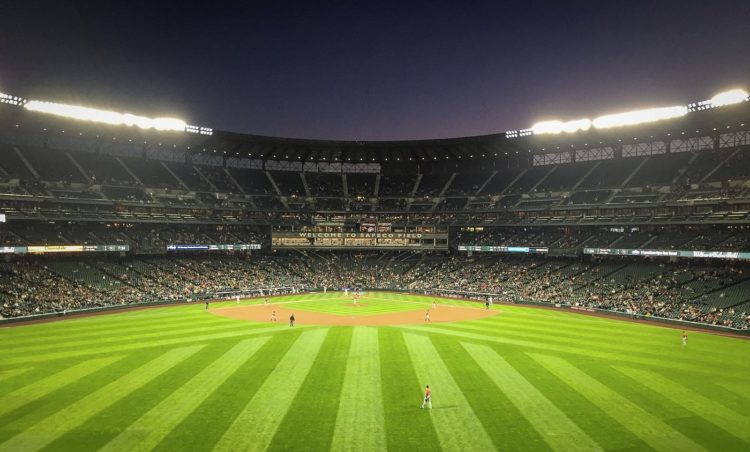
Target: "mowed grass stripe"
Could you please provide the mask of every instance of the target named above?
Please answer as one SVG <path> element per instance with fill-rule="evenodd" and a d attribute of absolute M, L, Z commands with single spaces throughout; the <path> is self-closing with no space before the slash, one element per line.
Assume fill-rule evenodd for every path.
<path fill-rule="evenodd" d="M 78 331 L 70 331 L 63 329 L 53 332 L 48 332 L 38 337 L 28 338 L 12 338 L 13 343 L 19 347 L 35 346 L 45 344 L 55 344 L 63 340 L 67 342 L 74 341 L 88 340 L 103 337 L 109 337 L 113 331 L 123 334 L 145 333 L 153 331 L 168 331 L 185 327 L 201 327 L 226 325 L 230 323 L 229 319 L 212 315 L 210 319 L 202 320 L 191 318 L 176 318 L 168 320 L 146 324 L 139 322 L 130 322 L 121 326 L 108 326 L 101 328 L 96 328 L 92 325 L 88 328 Z M 3 337 L 2 331 L 0 337 Z"/>
<path fill-rule="evenodd" d="M 85 361 L 67 368 L 61 371 L 43 378 L 18 389 L 10 393 L 0 397 L 0 416 L 11 412 L 16 409 L 33 401 L 41 398 L 67 385 L 85 377 L 108 365 L 120 360 L 122 356 L 116 356 Z"/>
<path fill-rule="evenodd" d="M 576 340 L 595 344 L 601 342 L 624 344 L 629 344 L 633 347 L 652 349 L 656 346 L 674 346 L 680 343 L 681 331 L 674 329 L 643 324 L 634 324 L 620 320 L 609 320 L 609 325 L 593 328 L 582 326 L 571 327 L 563 324 L 558 325 L 547 321 L 545 317 L 534 318 L 530 316 L 512 317 L 501 315 L 484 319 L 467 322 L 470 326 L 483 326 L 492 331 L 503 333 L 517 331 L 533 333 L 538 332 L 549 337 L 572 338 Z M 716 346 L 715 340 L 716 336 L 706 333 L 695 333 L 696 339 L 691 345 L 691 351 L 707 352 L 695 357 L 705 356 L 715 360 L 728 359 L 733 359 L 739 356 L 736 349 L 729 349 Z M 744 361 L 737 364 L 745 365 Z"/>
<path fill-rule="evenodd" d="M 631 322 L 623 318 L 611 317 L 591 316 L 570 311 L 556 311 L 519 306 L 503 306 L 504 315 L 497 316 L 476 321 L 490 323 L 497 322 L 499 329 L 504 324 L 516 323 L 539 326 L 553 332 L 583 331 L 610 337 L 616 335 L 618 340 L 623 339 L 631 341 L 645 340 L 647 346 L 653 346 L 653 342 L 680 344 L 681 331 L 653 321 L 643 320 L 636 322 Z M 725 346 L 730 342 L 736 341 L 745 342 L 740 339 L 731 339 L 706 332 L 694 332 L 697 341 L 691 341 L 691 348 L 700 347 L 710 350 L 714 353 L 731 353 L 736 351 L 736 347 L 715 347 L 719 343 Z"/>
<path fill-rule="evenodd" d="M 531 323 L 545 326 L 552 331 L 571 329 L 583 331 L 598 332 L 604 334 L 612 331 L 613 327 L 617 329 L 618 333 L 627 336 L 636 336 L 644 332 L 644 326 L 649 328 L 648 333 L 669 334 L 671 330 L 650 322 L 641 322 L 635 323 L 612 317 L 591 316 L 571 311 L 560 311 L 529 306 L 514 306 L 504 305 L 499 308 L 503 313 L 500 317 L 495 317 L 482 321 L 496 321 Z"/>
<path fill-rule="evenodd" d="M 404 333 L 404 340 L 416 372 L 419 379 L 430 386 L 434 394 L 433 401 L 434 410 L 425 410 L 431 413 L 415 413 L 415 415 L 431 415 L 436 432 L 442 449 L 448 451 L 481 450 L 495 450 L 495 446 L 459 388 L 439 354 L 428 337 L 416 334 Z M 415 389 L 415 396 L 424 390 L 422 386 Z M 419 399 L 415 403 L 415 410 L 418 405 Z"/>
<path fill-rule="evenodd" d="M 529 355 L 536 361 L 562 381 L 575 390 L 650 446 L 659 451 L 694 451 L 705 450 L 704 448 L 640 407 L 602 383 L 596 380 L 561 358 L 533 353 Z"/>
<path fill-rule="evenodd" d="M 356 327 L 353 332 L 344 380 L 340 396 L 340 400 L 331 450 L 344 451 L 371 451 L 386 450 L 386 438 L 384 414 L 381 393 L 381 381 L 380 358 L 378 343 L 378 332 L 376 328 Z"/>
<path fill-rule="evenodd" d="M 518 409 L 545 441 L 553 450 L 560 451 L 570 450 L 573 444 L 576 450 L 586 451 L 601 450 L 603 449 L 584 432 L 556 406 L 522 375 L 517 371 L 492 349 L 487 346 L 468 343 L 460 343 L 463 347 L 495 384 Z"/>
<path fill-rule="evenodd" d="M 506 344 L 526 348 L 538 349 L 544 351 L 566 353 L 593 358 L 599 358 L 612 361 L 620 361 L 695 372 L 714 374 L 713 368 L 707 368 L 703 365 L 683 362 L 679 363 L 662 359 L 644 357 L 639 354 L 612 353 L 580 347 L 556 344 L 548 342 L 527 340 L 468 332 L 457 330 L 448 325 L 433 326 L 397 326 L 397 328 L 408 331 L 433 334 L 440 334 L 479 341 Z M 738 378 L 746 374 L 739 371 L 735 372 L 725 368 L 725 374 Z"/>
<path fill-rule="evenodd" d="M 301 334 L 242 411 L 214 447 L 218 450 L 265 450 L 270 443 L 282 419 L 291 406 L 293 401 L 315 360 L 329 329 L 315 329 Z"/>
<path fill-rule="evenodd" d="M 166 328 L 163 330 L 138 331 L 114 335 L 110 334 L 104 334 L 97 338 L 90 338 L 81 340 L 67 341 L 62 337 L 53 345 L 45 344 L 41 344 L 37 346 L 20 347 L 11 351 L 6 357 L 10 358 L 19 355 L 24 355 L 40 351 L 55 352 L 62 352 L 68 349 L 78 349 L 88 346 L 95 340 L 99 346 L 103 346 L 114 345 L 125 342 L 141 341 L 148 342 L 149 339 L 158 338 L 164 339 L 175 336 L 185 336 L 189 335 L 222 331 L 232 331 L 245 329 L 249 328 L 247 324 L 243 325 L 232 324 L 228 325 L 201 327 L 194 325 L 187 325 L 172 329 Z"/>
<path fill-rule="evenodd" d="M 561 346 L 579 347 L 585 344 L 587 352 L 597 352 L 627 354 L 632 352 L 637 346 L 624 344 L 617 334 L 611 334 L 608 339 L 603 338 L 599 339 L 593 337 L 589 338 L 571 338 L 560 335 L 553 331 L 542 333 L 521 331 L 520 329 L 505 329 L 501 330 L 467 324 L 458 323 L 454 324 L 440 325 L 440 327 L 451 330 L 483 333 L 490 337 L 500 337 L 512 339 L 540 341 Z M 718 365 L 722 360 L 710 355 L 701 354 L 691 357 L 690 364 L 701 367 Z M 653 347 L 647 347 L 639 350 L 639 357 L 656 359 L 663 357 L 663 350 L 652 350 Z M 656 345 L 659 341 L 652 341 Z M 675 341 L 672 346 L 678 345 Z"/>
<path fill-rule="evenodd" d="M 420 390 L 423 384 L 416 374 L 412 363 L 401 331 L 391 328 L 379 328 L 379 343 L 382 390 L 388 446 L 389 450 L 430 451 L 439 450 L 440 446 L 438 437 L 435 431 L 431 416 L 422 416 L 418 409 L 421 395 Z"/>
<path fill-rule="evenodd" d="M 147 348 L 169 346 L 223 339 L 237 338 L 277 332 L 288 329 L 287 327 L 266 325 L 258 326 L 248 323 L 248 327 L 239 331 L 235 331 L 198 335 L 186 334 L 180 337 L 170 339 L 149 341 L 131 341 L 127 343 L 107 346 L 47 353 L 4 359 L 0 360 L 5 365 L 37 362 L 102 354 L 118 353 Z M 310 327 L 300 326 L 300 329 Z"/>
<path fill-rule="evenodd" d="M 712 382 L 728 391 L 744 398 L 750 400 L 750 384 L 746 382 L 744 383 L 729 381 L 722 379 L 718 379 Z"/>
<path fill-rule="evenodd" d="M 578 340 L 587 339 L 611 341 L 613 336 L 617 336 L 617 342 L 631 344 L 635 346 L 652 346 L 655 341 L 661 342 L 666 338 L 662 336 L 658 337 L 645 331 L 626 332 L 619 328 L 615 329 L 610 326 L 605 329 L 583 327 L 567 328 L 548 323 L 544 318 L 533 319 L 529 317 L 521 318 L 501 315 L 484 319 L 468 322 L 471 326 L 482 327 L 496 332 L 515 331 L 521 330 L 525 332 L 546 334 L 548 336 L 574 338 Z M 679 339 L 679 335 L 673 335 L 675 339 Z"/>
<path fill-rule="evenodd" d="M 204 315 L 198 306 L 186 306 L 182 307 L 175 307 L 146 309 L 130 312 L 121 312 L 105 313 L 84 317 L 72 316 L 49 322 L 18 325 L 10 325 L 0 328 L 0 333 L 13 335 L 22 338 L 40 337 L 57 333 L 62 330 L 70 332 L 85 331 L 91 328 L 96 329 L 116 328 L 124 324 L 132 323 L 155 324 L 169 318 L 183 318 L 187 315 L 200 316 Z M 195 312 L 184 311 L 188 309 Z"/>
<path fill-rule="evenodd" d="M 184 347 L 171 350 L 125 375 L 93 392 L 87 396 L 44 419 L 40 419 L 32 426 L 0 445 L 0 451 L 16 452 L 21 450 L 28 451 L 36 451 L 46 446 L 67 432 L 81 425 L 90 418 L 135 391 L 189 357 L 204 347 L 202 344 L 197 346 Z"/>
<path fill-rule="evenodd" d="M 746 441 L 750 441 L 750 419 L 678 383 L 668 379 L 657 373 L 645 370 L 622 366 L 614 366 L 617 370 L 666 397 L 675 403 L 725 430 L 733 435 Z"/>
<path fill-rule="evenodd" d="M 10 379 L 23 374 L 31 370 L 31 368 L 17 368 L 19 369 L 14 369 L 6 370 L 2 372 L 0 372 L 0 382 Z"/>
<path fill-rule="evenodd" d="M 134 450 L 151 450 L 161 441 L 184 419 L 191 413 L 266 343 L 269 337 L 244 340 L 233 347 L 207 366 L 203 370 L 181 386 L 174 392 L 128 427 L 100 450 L 105 451 Z"/>
<path fill-rule="evenodd" d="M 96 340 L 97 346 L 105 346 L 138 341 L 148 342 L 149 339 L 158 338 L 164 339 L 176 336 L 178 337 L 199 334 L 208 334 L 220 331 L 230 331 L 245 330 L 256 327 L 262 326 L 262 324 L 246 324 L 215 325 L 213 326 L 202 326 L 186 324 L 178 328 L 168 329 L 149 330 L 149 332 L 138 331 L 114 335 L 110 334 L 103 335 Z M 66 341 L 64 337 L 58 337 L 58 340 L 53 347 L 47 344 L 15 348 L 5 356 L 11 357 L 33 353 L 40 351 L 58 352 L 73 348 L 74 349 L 90 346 L 92 342 L 92 338 L 81 340 Z"/>
<path fill-rule="evenodd" d="M 339 399 L 347 364 L 353 328 L 349 327 L 339 327 L 330 329 L 314 363 L 303 384 L 300 388 L 293 402 L 293 406 L 303 408 L 299 410 L 288 410 L 279 426 L 269 447 L 270 451 L 305 450 L 330 450 L 339 404 Z M 300 435 L 300 426 L 315 433 L 314 435 Z M 314 417 L 309 415 L 315 413 Z"/>

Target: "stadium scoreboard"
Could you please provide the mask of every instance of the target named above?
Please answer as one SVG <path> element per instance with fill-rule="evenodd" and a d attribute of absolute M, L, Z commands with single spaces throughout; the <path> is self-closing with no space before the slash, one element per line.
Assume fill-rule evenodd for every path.
<path fill-rule="evenodd" d="M 366 223 L 362 222 L 356 227 L 347 227 L 343 224 L 329 224 L 295 230 L 285 229 L 277 229 L 272 232 L 272 247 L 277 248 L 332 248 L 341 249 L 345 248 L 356 249 L 372 248 L 377 249 L 417 249 L 448 250 L 448 231 L 446 227 L 428 226 L 396 227 L 389 225 Z"/>
<path fill-rule="evenodd" d="M 128 252 L 130 249 L 129 245 L 80 245 L 73 244 L 69 245 L 39 245 L 17 246 L 4 246 L 0 247 L 0 254 L 39 254 L 62 253 L 77 253 L 100 252 Z"/>

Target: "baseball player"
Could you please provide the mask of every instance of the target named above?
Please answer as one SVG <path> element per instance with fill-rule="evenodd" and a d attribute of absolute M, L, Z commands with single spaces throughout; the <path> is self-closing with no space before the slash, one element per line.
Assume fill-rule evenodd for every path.
<path fill-rule="evenodd" d="M 275 311 L 272 311 L 272 312 L 271 316 L 270 321 L 275 323 L 276 321 L 277 323 L 277 319 Z"/>
<path fill-rule="evenodd" d="M 424 321 L 426 322 L 430 322 L 430 315 L 429 310 L 427 310 L 425 316 Z"/>
<path fill-rule="evenodd" d="M 682 346 L 684 347 L 687 345 L 688 335 L 686 331 L 683 331 L 682 334 Z"/>
<path fill-rule="evenodd" d="M 426 385 L 425 393 L 423 402 L 421 406 L 420 407 L 422 410 L 424 407 L 426 403 L 428 407 L 428 408 L 432 410 L 431 399 L 431 391 L 429 385 Z"/>
<path fill-rule="evenodd" d="M 294 327 L 295 317 L 292 313 L 289 319 L 290 323 L 290 327 Z"/>

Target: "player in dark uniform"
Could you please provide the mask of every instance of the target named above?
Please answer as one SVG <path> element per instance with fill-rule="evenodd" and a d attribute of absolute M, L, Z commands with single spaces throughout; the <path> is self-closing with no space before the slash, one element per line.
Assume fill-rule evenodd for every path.
<path fill-rule="evenodd" d="M 207 311 L 209 308 L 209 301 L 206 301 L 205 304 L 205 310 Z"/>
<path fill-rule="evenodd" d="M 295 318 L 294 314 L 291 314 L 290 319 L 289 317 L 290 323 L 290 327 L 292 327 L 294 326 Z"/>

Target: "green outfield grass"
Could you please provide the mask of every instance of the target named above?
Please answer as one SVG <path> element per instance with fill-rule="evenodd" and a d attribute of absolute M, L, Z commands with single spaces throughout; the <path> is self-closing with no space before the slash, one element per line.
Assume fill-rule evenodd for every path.
<path fill-rule="evenodd" d="M 750 442 L 750 341 L 692 332 L 687 347 L 681 347 L 679 330 L 550 310 L 500 305 L 498 316 L 466 322 L 382 327 L 335 327 L 270 325 L 231 319 L 205 312 L 202 305 L 157 308 L 0 329 L 3 351 L 0 357 L 0 451 L 53 450 L 359 450 L 680 450 L 749 450 Z M 345 315 L 369 315 L 425 308 L 433 298 L 372 292 L 360 300 L 368 306 L 349 307 L 350 299 L 337 293 L 280 297 L 271 300 L 295 309 Z M 419 409 L 425 383 L 433 389 L 433 411 Z M 476 304 L 442 300 L 439 303 L 484 307 Z M 236 303 L 212 303 L 212 310 Z"/>

